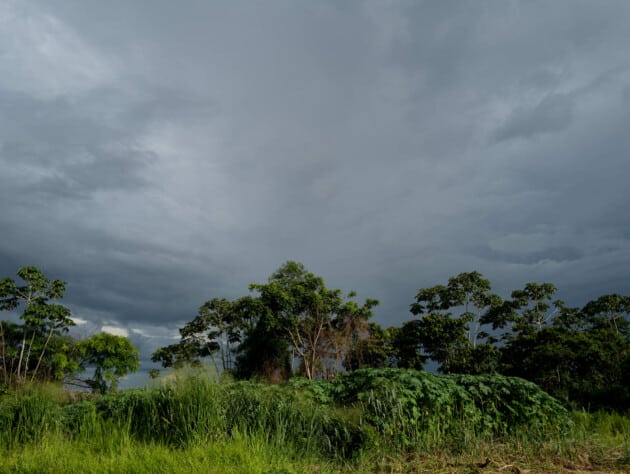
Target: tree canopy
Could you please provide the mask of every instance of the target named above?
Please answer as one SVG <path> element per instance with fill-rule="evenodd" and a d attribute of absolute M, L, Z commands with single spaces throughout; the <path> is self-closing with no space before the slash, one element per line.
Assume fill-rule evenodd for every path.
<path fill-rule="evenodd" d="M 60 279 L 50 280 L 38 267 L 28 266 L 17 270 L 18 282 L 9 277 L 0 279 L 0 310 L 16 314 L 20 322 L 0 319 L 0 380 L 5 387 L 20 386 L 28 382 L 43 381 L 74 382 L 79 374 L 92 366 L 95 370 L 94 378 L 85 380 L 92 389 L 102 392 L 116 387 L 119 378 L 138 369 L 138 352 L 128 339 L 106 334 L 98 334 L 84 341 L 79 341 L 69 335 L 70 328 L 75 325 L 68 308 L 58 303 L 64 296 L 67 284 Z"/>
<path fill-rule="evenodd" d="M 288 261 L 271 274 L 267 282 L 249 284 L 250 294 L 232 301 L 215 298 L 202 304 L 196 317 L 180 329 L 180 342 L 155 351 L 152 358 L 166 367 L 200 363 L 202 358 L 219 356 L 223 368 L 240 378 L 259 378 L 272 381 L 284 380 L 293 374 L 318 379 L 331 377 L 338 373 L 368 367 L 392 367 L 422 369 L 435 362 L 440 372 L 451 374 L 500 374 L 518 376 L 534 382 L 568 405 L 616 408 L 630 408 L 630 297 L 614 294 L 601 296 L 580 308 L 572 308 L 555 299 L 556 287 L 550 283 L 529 282 L 505 299 L 492 292 L 491 282 L 478 272 L 464 272 L 450 278 L 446 283 L 419 289 L 410 307 L 412 318 L 398 327 L 383 328 L 370 320 L 376 301 L 368 298 L 361 304 L 356 302 L 354 293 L 326 287 L 323 278 L 310 272 L 300 262 Z"/>
<path fill-rule="evenodd" d="M 555 299 L 557 288 L 551 283 L 528 282 L 505 299 L 493 293 L 490 281 L 477 271 L 461 273 L 441 284 L 419 289 L 410 305 L 411 318 L 397 327 L 384 328 L 371 321 L 372 311 L 379 301 L 369 298 L 359 303 L 354 292 L 328 288 L 323 278 L 307 270 L 302 263 L 287 261 L 271 274 L 266 282 L 249 284 L 249 293 L 233 300 L 215 297 L 201 304 L 195 316 L 181 327 L 179 342 L 155 350 L 151 359 L 164 367 L 195 366 L 210 358 L 219 369 L 240 378 L 254 378 L 280 382 L 295 374 L 312 379 L 332 378 L 340 373 L 368 367 L 421 369 L 437 366 L 438 371 L 449 374 L 500 374 L 520 377 L 536 383 L 570 407 L 630 409 L 630 296 L 607 293 L 578 308 Z M 74 324 L 69 308 L 60 303 L 66 292 L 66 282 L 51 279 L 35 266 L 18 269 L 16 278 L 0 278 L 0 310 L 10 314 L 10 318 L 0 321 L 0 382 L 2 390 L 41 380 L 82 385 L 100 393 L 115 390 L 121 377 L 139 369 L 139 352 L 127 338 L 101 333 L 78 341 L 69 330 Z"/>
<path fill-rule="evenodd" d="M 153 355 L 153 360 L 161 362 L 166 367 L 198 362 L 199 358 L 220 352 L 224 370 L 232 370 L 241 377 L 258 377 L 277 380 L 286 378 L 293 372 L 298 372 L 309 378 L 329 377 L 343 369 L 344 363 L 349 362 L 348 356 L 369 333 L 368 321 L 372 314 L 371 310 L 379 302 L 368 298 L 362 305 L 353 300 L 355 296 L 352 291 L 344 297 L 341 290 L 327 288 L 322 278 L 308 271 L 300 262 L 288 261 L 275 271 L 265 283 L 253 283 L 248 287 L 252 294 L 233 301 L 211 299 L 202 306 L 197 317 L 180 329 L 180 343 L 157 350 Z"/>

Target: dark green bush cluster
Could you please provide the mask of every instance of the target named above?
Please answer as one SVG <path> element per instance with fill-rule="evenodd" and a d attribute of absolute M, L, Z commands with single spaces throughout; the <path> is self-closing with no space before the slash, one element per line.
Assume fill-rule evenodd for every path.
<path fill-rule="evenodd" d="M 503 435 L 510 435 L 520 432 L 526 431 L 530 433 L 549 434 L 558 434 L 568 429 L 571 423 L 569 413 L 560 402 L 542 390 L 535 384 L 520 378 L 494 375 L 482 375 L 478 376 L 464 375 L 455 375 L 446 377 L 462 388 L 473 403 L 480 419 L 473 418 L 483 433 Z"/>
<path fill-rule="evenodd" d="M 493 436 L 508 436 L 523 432 L 540 437 L 555 435 L 568 428 L 570 423 L 568 412 L 559 402 L 541 390 L 536 385 L 521 379 L 496 375 L 480 376 L 442 376 L 411 370 L 389 369 L 362 369 L 342 375 L 330 383 L 316 382 L 301 382 L 294 385 L 309 393 L 312 399 L 327 401 L 338 405 L 359 407 L 363 423 L 372 426 L 381 436 L 381 442 L 392 444 L 399 449 L 420 449 L 454 441 L 460 442 L 462 437 L 475 438 Z"/>
<path fill-rule="evenodd" d="M 416 371 L 395 369 L 362 369 L 343 375 L 332 381 L 314 381 L 295 379 L 283 385 L 269 385 L 246 382 L 219 384 L 194 378 L 150 389 L 124 391 L 76 403 L 61 403 L 44 394 L 17 395 L 0 397 L 0 439 L 6 446 L 39 441 L 50 433 L 76 440 L 97 440 L 102 449 L 115 449 L 115 443 L 131 439 L 142 442 L 162 444 L 177 448 L 197 443 L 243 437 L 261 440 L 268 445 L 301 456 L 313 454 L 348 459 L 368 449 L 377 448 L 398 451 L 418 451 L 440 447 L 452 450 L 470 446 L 470 441 L 499 436 L 507 437 L 522 432 L 534 433 L 540 437 L 555 435 L 569 426 L 568 412 L 555 400 L 530 383 L 520 379 L 498 376 L 438 376 Z"/>

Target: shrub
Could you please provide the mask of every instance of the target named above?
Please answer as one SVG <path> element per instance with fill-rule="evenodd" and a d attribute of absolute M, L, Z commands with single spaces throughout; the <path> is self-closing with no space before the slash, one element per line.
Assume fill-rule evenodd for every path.
<path fill-rule="evenodd" d="M 495 375 L 481 376 L 440 376 L 412 370 L 392 369 L 362 369 L 341 376 L 334 381 L 332 392 L 336 401 L 343 404 L 359 404 L 366 421 L 373 426 L 386 442 L 399 449 L 422 449 L 453 441 L 461 445 L 462 437 L 475 438 L 482 436 L 505 436 L 524 430 L 533 431 L 541 435 L 553 435 L 570 426 L 569 414 L 558 402 L 533 384 L 521 379 Z"/>

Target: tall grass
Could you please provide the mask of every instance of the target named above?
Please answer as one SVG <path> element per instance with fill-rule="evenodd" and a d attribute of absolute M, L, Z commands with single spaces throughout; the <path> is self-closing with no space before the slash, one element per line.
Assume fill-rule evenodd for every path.
<path fill-rule="evenodd" d="M 176 379 L 153 388 L 128 390 L 72 403 L 62 392 L 38 389 L 0 397 L 0 456 L 6 460 L 0 471 L 37 472 L 39 466 L 49 466 L 41 472 L 246 472 L 273 473 L 381 469 L 395 472 L 411 459 L 461 459 L 467 456 L 509 457 L 511 453 L 526 458 L 562 459 L 584 464 L 580 452 L 589 449 L 590 459 L 609 466 L 628 466 L 629 459 L 630 418 L 614 414 L 568 413 L 556 402 L 533 385 L 520 380 L 501 377 L 439 377 L 412 371 L 371 370 L 354 372 L 332 382 L 293 380 L 286 384 L 273 386 L 244 382 L 221 384 L 202 378 Z M 434 465 L 437 473 L 441 465 L 437 460 Z"/>
<path fill-rule="evenodd" d="M 120 447 L 116 451 L 106 452 L 96 449 L 96 444 L 64 440 L 60 438 L 53 438 L 43 444 L 29 444 L 18 450 L 0 452 L 2 459 L 0 463 L 0 473 L 60 473 L 64 474 L 105 473 L 153 474 L 158 473 L 172 474 L 177 473 L 188 474 L 192 472 L 215 474 L 283 474 L 302 472 L 338 472 L 338 470 L 316 459 L 305 458 L 299 463 L 287 453 L 268 449 L 264 442 L 260 439 L 239 437 L 225 442 L 192 445 L 184 449 L 173 449 L 161 444 L 149 444 L 133 441 Z"/>
<path fill-rule="evenodd" d="M 0 410 L 0 444 L 10 448 L 27 443 L 41 443 L 46 436 L 61 432 L 61 407 L 45 393 L 39 392 L 25 394 L 13 394 L 2 396 Z"/>

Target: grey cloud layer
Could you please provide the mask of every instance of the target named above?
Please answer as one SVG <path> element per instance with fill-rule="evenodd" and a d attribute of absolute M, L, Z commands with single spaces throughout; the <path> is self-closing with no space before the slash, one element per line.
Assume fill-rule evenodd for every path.
<path fill-rule="evenodd" d="M 12 275 L 19 265 L 34 264 L 70 282 L 69 300 L 99 325 L 123 325 L 146 348 L 153 344 L 145 331 L 167 333 L 189 318 L 206 298 L 244 295 L 249 282 L 263 280 L 286 259 L 300 260 L 334 286 L 383 300 L 376 319 L 385 325 L 402 321 L 418 287 L 436 284 L 455 273 L 477 269 L 496 282 L 497 291 L 507 292 L 530 280 L 555 282 L 566 301 L 578 304 L 602 292 L 627 290 L 630 224 L 625 178 L 629 175 L 630 71 L 630 6 L 624 1 L 500 2 L 271 2 L 243 4 L 232 2 L 68 2 L 5 2 L 0 9 L 0 186 L 1 204 L 0 275 Z"/>

